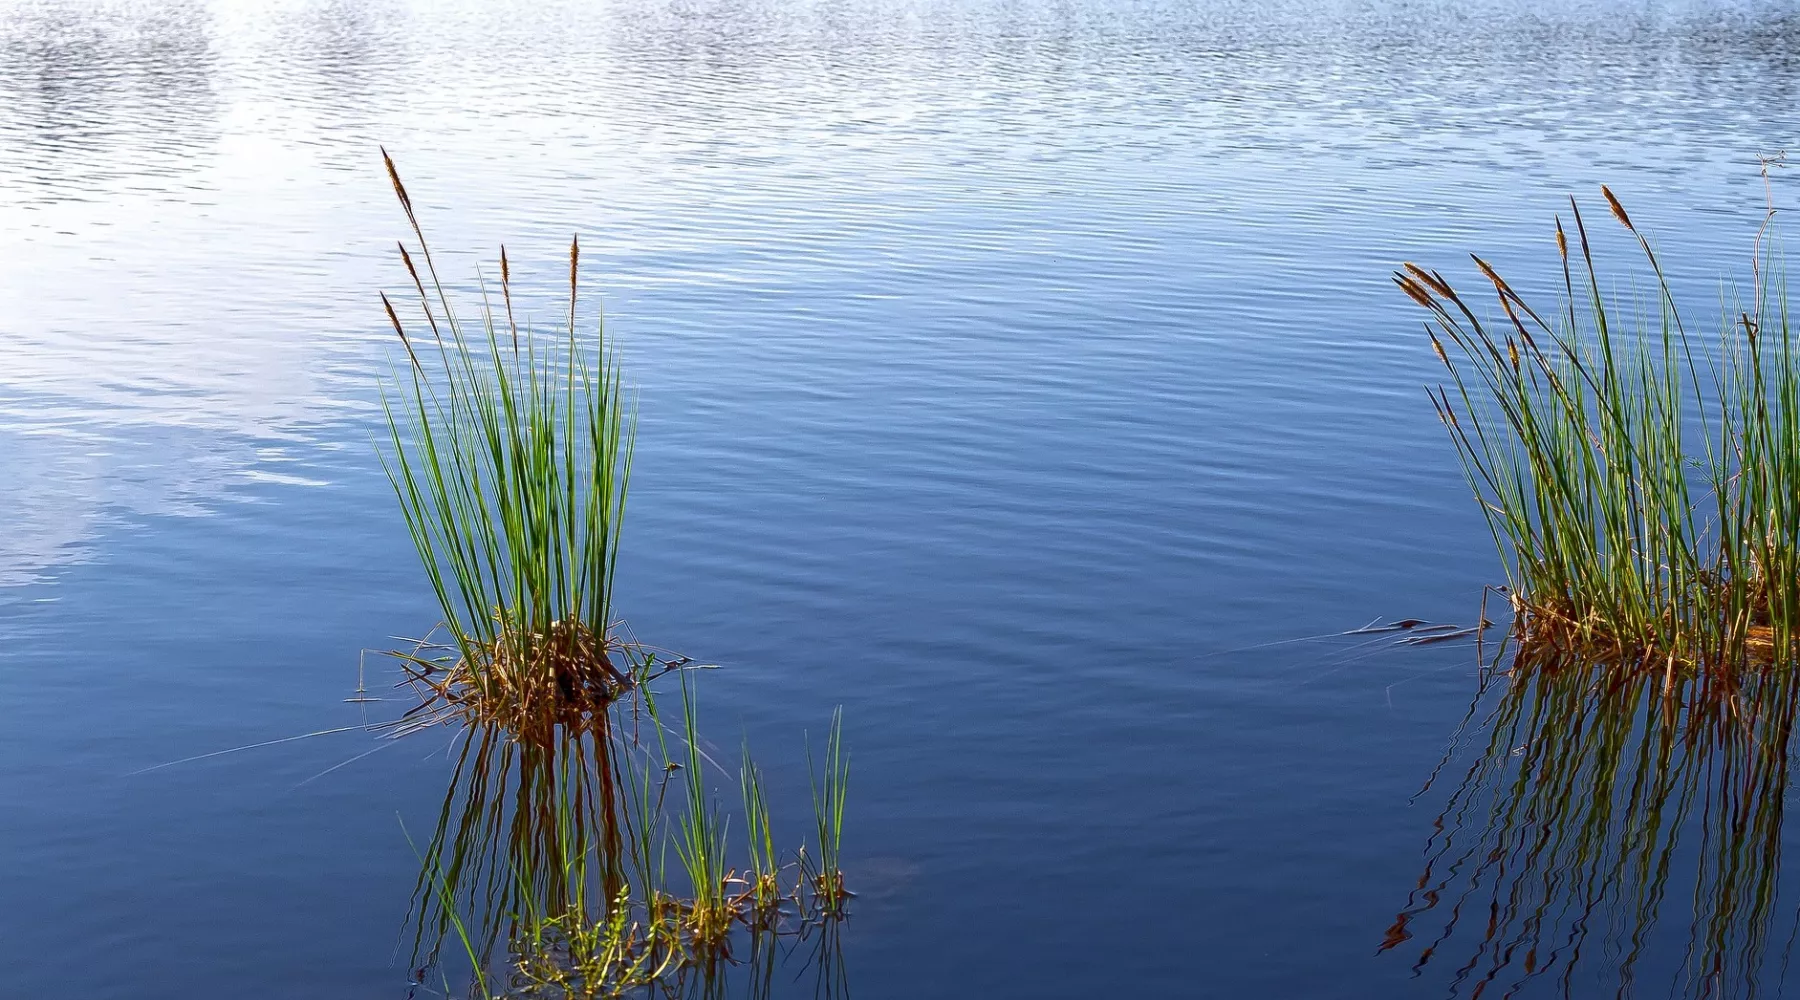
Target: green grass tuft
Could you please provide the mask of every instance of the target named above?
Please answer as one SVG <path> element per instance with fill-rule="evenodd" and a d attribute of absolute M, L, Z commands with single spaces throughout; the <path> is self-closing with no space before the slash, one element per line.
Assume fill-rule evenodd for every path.
<path fill-rule="evenodd" d="M 772 956 L 776 938 L 804 936 L 845 916 L 837 852 L 845 780 L 840 720 L 834 716 L 820 826 L 823 872 L 811 872 L 804 848 L 786 865 L 774 850 L 761 774 L 746 754 L 739 778 L 752 842 L 745 877 L 728 865 L 728 824 L 711 791 L 689 676 L 692 661 L 634 642 L 612 616 L 613 584 L 631 460 L 634 416 L 603 329 L 585 337 L 578 328 L 579 244 L 569 244 L 567 322 L 555 333 L 539 334 L 515 320 L 510 261 L 501 249 L 498 309 L 483 284 L 478 322 L 463 322 L 444 286 L 405 186 L 384 150 L 384 162 L 418 245 L 399 249 L 419 302 L 411 329 L 385 294 L 383 306 L 405 350 L 406 362 L 382 392 L 392 440 L 382 459 L 441 610 L 446 641 L 429 636 L 399 656 L 422 703 L 385 729 L 395 738 L 444 721 L 466 723 L 452 785 L 424 851 L 412 908 L 414 957 L 422 971 L 438 964 L 448 942 L 471 964 L 476 995 L 608 997 L 679 986 L 732 964 L 731 939 L 746 928 L 757 956 Z M 650 681 L 682 671 L 683 712 L 675 725 L 664 725 Z M 671 849 L 687 874 L 688 894 L 670 890 L 667 862 Z M 803 900 L 800 887 L 809 874 L 830 905 Z M 493 969 L 493 955 L 503 944 L 511 960 L 505 970 Z M 783 894 L 778 880 L 791 870 L 796 888 Z"/>
<path fill-rule="evenodd" d="M 808 763 L 815 817 L 817 858 L 809 873 L 816 907 L 823 915 L 841 914 L 845 902 L 853 895 L 846 889 L 841 864 L 841 846 L 845 805 L 849 775 L 849 760 L 842 741 L 842 711 L 834 710 L 821 774 L 815 774 L 810 745 L 808 749 Z"/>
<path fill-rule="evenodd" d="M 579 244 L 569 244 L 567 325 L 557 334 L 539 334 L 515 321 L 509 262 L 501 249 L 499 311 L 483 285 L 478 323 L 464 322 L 442 283 L 405 187 L 384 151 L 391 180 L 416 238 L 423 270 L 403 243 L 399 250 L 418 297 L 420 322 L 411 333 L 385 294 L 384 308 L 407 353 L 407 365 L 383 391 L 393 444 L 383 458 L 422 563 L 439 600 L 452 654 L 449 664 L 415 654 L 406 657 L 414 678 L 441 707 L 507 726 L 518 737 L 545 740 L 558 724 L 580 725 L 633 685 L 647 661 L 616 634 L 612 617 L 613 585 L 630 468 L 634 419 L 612 350 L 601 329 L 584 338 L 578 327 Z"/>
<path fill-rule="evenodd" d="M 1750 300 L 1731 304 L 1715 343 L 1689 333 L 1654 250 L 1609 190 L 1602 189 L 1612 214 L 1634 239 L 1654 278 L 1648 302 L 1622 305 L 1608 297 L 1579 207 L 1571 200 L 1575 251 L 1559 217 L 1556 229 L 1563 283 L 1561 308 L 1545 313 L 1532 308 L 1485 260 L 1474 261 L 1495 294 L 1501 315 L 1484 319 L 1442 274 L 1409 264 L 1394 276 L 1403 291 L 1431 312 L 1428 335 L 1455 388 L 1432 393 L 1507 564 L 1520 638 L 1671 679 L 1681 670 L 1727 674 L 1744 665 L 1792 661 L 1800 610 L 1800 357 L 1790 326 L 1778 255 L 1759 241 Z"/>

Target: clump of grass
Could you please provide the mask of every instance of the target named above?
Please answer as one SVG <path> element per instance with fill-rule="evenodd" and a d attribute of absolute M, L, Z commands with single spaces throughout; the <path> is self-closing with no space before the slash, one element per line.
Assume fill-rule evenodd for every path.
<path fill-rule="evenodd" d="M 662 949 L 646 936 L 632 915 L 631 901 L 623 895 L 615 900 L 608 919 L 596 923 L 576 912 L 543 924 L 532 948 L 517 954 L 502 991 L 478 988 L 476 995 L 491 1000 L 606 1000 L 628 997 L 721 997 L 738 993 L 759 999 L 774 996 L 777 971 L 791 971 L 790 981 L 812 977 L 816 997 L 846 997 L 849 991 L 838 925 L 822 923 L 785 935 L 772 928 L 757 928 L 749 934 L 749 953 L 744 961 L 679 961 L 679 952 Z M 807 953 L 793 946 L 809 938 L 814 944 Z M 745 980 L 743 990 L 729 990 L 732 980 Z M 798 992 L 786 981 L 781 995 Z"/>
<path fill-rule="evenodd" d="M 574 908 L 529 924 L 529 939 L 522 942 L 514 971 L 514 994 L 523 996 L 554 995 L 567 998 L 624 997 L 667 976 L 676 966 L 678 952 L 670 948 L 656 948 L 641 924 L 633 920 L 629 888 L 622 888 L 600 919 L 591 919 L 585 910 Z"/>
<path fill-rule="evenodd" d="M 1708 671 L 1724 676 L 1744 665 L 1792 660 L 1800 613 L 1800 368 L 1776 256 L 1759 237 L 1750 300 L 1732 302 L 1715 343 L 1689 333 L 1654 249 L 1610 190 L 1601 188 L 1610 213 L 1632 238 L 1654 277 L 1648 302 L 1621 304 L 1607 296 L 1580 208 L 1571 198 L 1572 239 L 1559 216 L 1555 231 L 1562 281 L 1560 308 L 1543 313 L 1530 306 L 1486 260 L 1473 260 L 1498 300 L 1499 316 L 1484 318 L 1442 274 L 1409 263 L 1394 276 L 1402 290 L 1431 313 L 1428 334 L 1457 391 L 1454 397 L 1440 386 L 1433 395 L 1506 562 L 1517 630 L 1524 643 L 1544 643 L 1631 671 Z"/>
<path fill-rule="evenodd" d="M 383 393 L 393 444 L 383 458 L 415 545 L 441 605 L 449 656 L 402 655 L 433 708 L 504 726 L 518 738 L 546 741 L 559 724 L 580 728 L 638 682 L 654 660 L 620 636 L 611 617 L 614 575 L 631 462 L 634 418 L 612 349 L 600 329 L 587 338 L 578 330 L 579 243 L 569 243 L 566 326 L 559 334 L 540 334 L 515 320 L 510 263 L 501 248 L 498 310 L 483 285 L 478 321 L 462 320 L 439 274 L 406 188 L 384 150 L 389 177 L 414 234 L 422 269 L 403 242 L 399 252 L 418 298 L 419 319 L 411 332 L 385 294 L 383 306 L 406 351 L 407 366 Z"/>
<path fill-rule="evenodd" d="M 489 959 L 502 938 L 515 958 L 507 981 L 532 996 L 618 996 L 730 960 L 730 938 L 747 927 L 756 942 L 806 929 L 845 916 L 837 850 L 844 782 L 839 719 L 833 722 L 828 781 L 831 819 L 819 821 L 826 867 L 812 879 L 833 901 L 827 908 L 800 898 L 810 862 L 782 863 L 775 851 L 759 772 L 746 755 L 740 779 L 753 842 L 747 876 L 728 865 L 728 825 L 708 789 L 693 693 L 683 673 L 683 711 L 678 727 L 665 727 L 649 682 L 692 662 L 638 643 L 612 617 L 612 590 L 632 452 L 633 414 L 603 330 L 584 338 L 578 328 L 579 243 L 569 244 L 566 324 L 544 335 L 515 320 L 510 262 L 500 250 L 498 305 L 482 285 L 478 320 L 465 323 L 444 286 L 405 186 L 384 150 L 385 165 L 418 246 L 399 250 L 419 301 L 411 328 L 384 294 L 384 306 L 407 360 L 383 395 L 393 441 L 383 461 L 442 611 L 446 642 L 430 636 L 398 655 L 422 701 L 388 729 L 393 737 L 445 721 L 466 723 L 455 779 L 426 850 L 414 899 L 414 956 L 430 967 L 453 934 L 473 967 L 476 991 L 490 996 Z M 672 848 L 687 876 L 687 892 L 671 889 L 666 861 Z M 783 895 L 778 880 L 795 870 L 795 891 Z"/>

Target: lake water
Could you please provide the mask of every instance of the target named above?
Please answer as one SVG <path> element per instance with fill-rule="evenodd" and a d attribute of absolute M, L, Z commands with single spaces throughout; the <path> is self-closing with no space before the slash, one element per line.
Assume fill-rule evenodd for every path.
<path fill-rule="evenodd" d="M 567 237 L 576 231 L 642 409 L 619 605 L 641 637 L 725 666 L 702 679 L 703 724 L 725 746 L 749 736 L 795 836 L 807 816 L 804 749 L 841 703 L 853 760 L 847 863 L 856 900 L 844 964 L 858 997 L 1012 996 L 1429 997 L 1476 993 L 1491 883 L 1416 974 L 1430 931 L 1377 952 L 1425 867 L 1453 780 L 1414 797 L 1445 755 L 1477 689 L 1473 649 L 1304 639 L 1399 617 L 1470 623 L 1501 565 L 1422 387 L 1440 371 L 1389 269 L 1412 258 L 1464 276 L 1469 249 L 1541 289 L 1555 263 L 1550 220 L 1576 192 L 1608 248 L 1620 246 L 1595 187 L 1617 190 L 1703 316 L 1724 274 L 1744 274 L 1765 197 L 1756 157 L 1800 140 L 1800 5 L 1782 0 L 1442 0 L 668 0 L 165 2 L 0 1 L 0 843 L 0 995 L 95 997 L 403 997 L 408 969 L 400 939 L 417 865 L 412 846 L 445 794 L 448 733 L 384 743 L 354 732 L 145 768 L 392 714 L 403 704 L 351 705 L 361 652 L 428 629 L 437 614 L 372 446 L 385 431 L 376 388 L 396 348 L 375 295 L 404 285 L 392 244 L 406 233 L 376 148 L 395 154 L 449 273 L 466 280 L 506 242 L 524 296 L 552 315 Z M 1766 960 L 1722 987 L 1685 964 L 1702 901 L 1678 872 L 1658 903 L 1608 915 L 1640 940 L 1639 994 L 1777 993 L 1794 920 L 1791 894 L 1772 907 Z M 1596 939 L 1577 960 L 1520 947 L 1492 994 L 1612 996 L 1624 950 Z M 369 687 L 385 695 L 391 667 L 371 657 Z"/>

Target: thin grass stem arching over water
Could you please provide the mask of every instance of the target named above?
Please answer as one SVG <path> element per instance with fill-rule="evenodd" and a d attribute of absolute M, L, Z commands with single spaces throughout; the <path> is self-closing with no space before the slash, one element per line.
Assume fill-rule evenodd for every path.
<path fill-rule="evenodd" d="M 1750 301 L 1730 303 L 1715 343 L 1689 332 L 1656 252 L 1610 191 L 1602 188 L 1610 213 L 1634 240 L 1653 280 L 1636 310 L 1609 295 L 1582 212 L 1571 200 L 1570 231 L 1559 218 L 1554 232 L 1561 263 L 1561 307 L 1540 313 L 1484 260 L 1474 261 L 1497 298 L 1498 315 L 1485 317 L 1439 273 L 1410 264 L 1394 276 L 1403 291 L 1431 313 L 1428 335 L 1454 386 L 1432 393 L 1507 564 L 1521 642 L 1547 643 L 1634 671 L 1701 671 L 1727 677 L 1737 666 L 1792 662 L 1800 616 L 1800 356 L 1790 328 L 1778 255 L 1759 239 Z"/>
<path fill-rule="evenodd" d="M 484 284 L 477 321 L 462 319 L 441 278 L 404 184 L 384 152 L 389 175 L 417 242 L 419 264 L 403 243 L 399 252 L 419 301 L 412 330 L 384 294 L 383 306 L 406 351 L 406 366 L 383 393 L 393 444 L 383 458 L 414 542 L 441 606 L 450 656 L 403 655 L 413 679 L 424 686 L 435 708 L 505 725 L 516 737 L 546 741 L 556 725 L 582 725 L 638 680 L 652 661 L 618 636 L 612 618 L 612 590 L 631 459 L 634 419 L 610 345 L 600 329 L 585 337 L 578 326 L 579 244 L 571 240 L 568 258 L 568 300 L 563 331 L 546 335 L 520 325 L 515 314 L 510 263 L 501 249 L 498 310 Z"/>

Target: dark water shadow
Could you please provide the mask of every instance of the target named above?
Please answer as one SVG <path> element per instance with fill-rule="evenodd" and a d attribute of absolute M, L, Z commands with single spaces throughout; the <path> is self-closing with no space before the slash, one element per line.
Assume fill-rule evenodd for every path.
<path fill-rule="evenodd" d="M 1800 680 L 1779 670 L 1736 678 L 1663 676 L 1622 678 L 1598 664 L 1501 651 L 1474 705 L 1459 740 L 1431 780 L 1440 784 L 1460 772 L 1460 779 L 1431 826 L 1423 872 L 1379 948 L 1414 955 L 1414 976 L 1448 973 L 1450 996 L 1541 994 L 1594 997 L 1594 981 L 1606 982 L 1616 996 L 1752 997 L 1784 978 L 1793 941 L 1794 917 L 1780 901 L 1783 808 Z"/>

